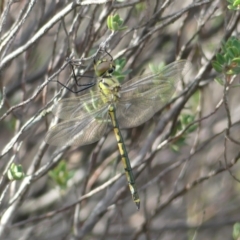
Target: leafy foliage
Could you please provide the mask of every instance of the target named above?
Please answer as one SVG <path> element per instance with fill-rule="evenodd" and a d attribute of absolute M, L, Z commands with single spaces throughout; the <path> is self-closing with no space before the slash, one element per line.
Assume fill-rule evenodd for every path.
<path fill-rule="evenodd" d="M 126 30 L 127 28 L 127 26 L 122 26 L 123 24 L 123 19 L 117 14 L 113 15 L 108 16 L 107 21 L 107 25 L 109 29 L 109 30 L 114 31 L 119 31 Z"/>
<path fill-rule="evenodd" d="M 122 82 L 131 71 L 131 69 L 123 70 L 126 64 L 126 59 L 124 58 L 120 58 L 115 60 L 115 65 L 116 67 L 114 73 L 113 71 L 113 76 L 114 76 L 119 80 L 117 81 Z"/>
<path fill-rule="evenodd" d="M 240 8 L 240 0 L 227 0 L 229 4 L 228 7 L 228 9 L 233 10 L 239 10 Z"/>
<path fill-rule="evenodd" d="M 217 72 L 222 73 L 229 75 L 233 75 L 238 74 L 240 73 L 240 41 L 239 39 L 235 37 L 231 37 L 231 38 L 227 40 L 227 42 L 223 44 L 221 53 L 217 53 L 216 55 L 216 59 L 212 64 L 214 68 Z"/>
<path fill-rule="evenodd" d="M 62 160 L 54 169 L 49 172 L 49 175 L 50 177 L 57 186 L 64 190 L 65 189 L 67 188 L 67 184 L 70 179 L 74 176 L 74 171 L 70 171 L 67 169 L 67 165 L 66 161 Z"/>
<path fill-rule="evenodd" d="M 13 162 L 8 170 L 7 175 L 8 175 L 8 179 L 11 181 L 16 180 L 22 180 L 25 176 L 25 175 L 22 165 L 18 164 L 18 165 L 14 163 Z"/>

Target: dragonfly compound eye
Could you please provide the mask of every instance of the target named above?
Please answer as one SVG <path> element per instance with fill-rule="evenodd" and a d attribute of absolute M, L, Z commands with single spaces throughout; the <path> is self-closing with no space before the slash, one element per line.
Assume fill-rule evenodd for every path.
<path fill-rule="evenodd" d="M 115 65 L 113 64 L 111 64 L 109 69 L 108 70 L 108 74 L 112 74 L 115 70 Z"/>

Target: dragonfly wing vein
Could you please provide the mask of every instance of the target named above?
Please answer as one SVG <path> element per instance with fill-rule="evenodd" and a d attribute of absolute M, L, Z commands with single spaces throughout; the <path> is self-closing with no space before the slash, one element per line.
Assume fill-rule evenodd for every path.
<path fill-rule="evenodd" d="M 89 115 L 89 113 L 91 113 L 95 111 L 98 111 L 104 104 L 100 97 L 98 92 L 92 92 L 94 93 L 87 94 L 81 97 L 68 98 L 60 100 L 54 107 L 53 110 L 54 115 L 58 116 L 61 120 L 62 119 L 66 120 L 75 118 L 82 119 Z"/>
<path fill-rule="evenodd" d="M 99 140 L 103 136 L 106 131 L 109 121 L 107 106 L 105 109 L 101 109 L 93 114 L 89 114 L 85 118 L 81 119 L 76 118 L 74 119 L 65 121 L 54 126 L 48 131 L 46 138 L 46 142 L 52 145 L 59 146 L 68 146 L 72 145 L 81 146 L 90 144 L 95 142 Z"/>
<path fill-rule="evenodd" d="M 137 99 L 132 99 L 132 101 L 122 103 L 121 101 L 117 106 L 116 110 L 116 114 L 119 124 L 120 128 L 129 128 L 138 126 L 142 124 L 148 120 L 154 115 L 155 111 L 155 106 L 156 102 L 155 99 L 151 99 L 135 98 Z"/>
<path fill-rule="evenodd" d="M 152 83 L 159 84 L 160 82 L 169 81 L 169 79 L 171 79 L 175 82 L 177 82 L 181 76 L 183 76 L 188 73 L 191 68 L 191 64 L 188 61 L 184 60 L 180 60 L 172 63 L 166 66 L 156 74 L 145 74 L 141 76 L 136 77 L 128 81 L 122 85 L 122 89 L 125 90 L 130 90 L 130 91 L 142 85 L 147 85 Z"/>

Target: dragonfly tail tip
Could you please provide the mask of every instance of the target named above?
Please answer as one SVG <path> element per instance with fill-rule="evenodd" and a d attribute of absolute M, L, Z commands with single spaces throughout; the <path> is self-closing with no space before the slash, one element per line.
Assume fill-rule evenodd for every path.
<path fill-rule="evenodd" d="M 140 200 L 139 202 L 135 202 L 137 209 L 138 211 L 140 208 Z"/>

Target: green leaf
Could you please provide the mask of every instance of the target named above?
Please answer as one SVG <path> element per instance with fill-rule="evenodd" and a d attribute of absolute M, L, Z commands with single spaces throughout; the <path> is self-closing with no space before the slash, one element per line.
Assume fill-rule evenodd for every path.
<path fill-rule="evenodd" d="M 234 224 L 233 229 L 232 236 L 234 240 L 239 240 L 240 236 L 240 223 L 238 222 Z"/>
<path fill-rule="evenodd" d="M 233 47 L 229 47 L 228 50 L 228 54 L 231 58 L 231 59 L 235 57 L 236 57 L 235 54 L 234 48 Z"/>
<path fill-rule="evenodd" d="M 240 65 L 240 57 L 236 57 L 238 58 L 234 58 L 232 61 Z"/>
<path fill-rule="evenodd" d="M 240 73 L 240 66 L 236 66 L 238 67 L 234 67 L 232 70 L 233 74 L 236 75 Z"/>
<path fill-rule="evenodd" d="M 121 59 L 116 59 L 115 62 L 115 71 L 122 71 L 123 67 L 124 68 L 126 64 L 126 59 L 124 58 L 119 58 Z"/>
<path fill-rule="evenodd" d="M 172 145 L 171 143 L 171 147 L 174 152 L 179 152 L 179 151 L 181 147 L 186 145 L 186 138 L 183 136 L 182 136 L 176 140 Z"/>
<path fill-rule="evenodd" d="M 181 126 L 182 124 L 182 129 L 186 128 L 186 127 L 194 121 L 195 117 L 194 115 L 188 114 L 181 114 L 180 118 Z M 193 125 L 187 129 L 186 133 L 190 133 L 195 131 L 197 127 L 197 125 Z"/>
<path fill-rule="evenodd" d="M 128 27 L 124 26 L 122 26 L 123 22 L 123 19 L 117 14 L 113 15 L 108 16 L 107 20 L 107 24 L 108 28 L 112 31 L 117 31 L 124 30 Z"/>
<path fill-rule="evenodd" d="M 212 64 L 213 67 L 217 72 L 222 73 L 223 71 L 223 66 L 216 61 L 213 61 Z"/>
<path fill-rule="evenodd" d="M 222 86 L 224 86 L 225 83 L 223 79 L 219 77 L 216 77 L 214 80 L 219 84 Z"/>
<path fill-rule="evenodd" d="M 231 49 L 232 49 L 234 56 L 235 57 L 236 57 L 240 56 L 240 48 L 237 47 L 233 45 Z"/>
<path fill-rule="evenodd" d="M 18 180 L 22 180 L 25 176 L 25 174 L 23 170 L 22 165 L 17 165 L 14 163 L 13 162 L 7 172 L 8 179 L 11 181 Z"/>
<path fill-rule="evenodd" d="M 145 2 L 142 2 L 135 4 L 135 13 L 138 15 L 143 12 L 146 8 L 146 3 Z"/>
<path fill-rule="evenodd" d="M 235 46 L 240 52 L 240 41 L 236 38 L 234 38 L 233 43 L 234 48 Z"/>
<path fill-rule="evenodd" d="M 232 57 L 230 52 L 227 52 L 225 55 L 226 65 L 230 65 L 233 57 L 235 56 Z"/>
<path fill-rule="evenodd" d="M 240 3 L 240 0 L 236 0 L 233 4 L 234 7 L 239 7 Z"/>
<path fill-rule="evenodd" d="M 115 76 L 117 78 L 120 83 L 125 79 L 125 75 L 124 75 L 120 73 L 115 71 L 113 74 L 113 76 Z"/>
<path fill-rule="evenodd" d="M 217 62 L 220 64 L 224 64 L 225 63 L 225 59 L 223 55 L 218 53 L 216 55 Z"/>
<path fill-rule="evenodd" d="M 51 178 L 54 182 L 54 183 L 62 189 L 66 189 L 68 181 L 74 176 L 74 172 L 67 169 L 67 166 L 66 161 L 62 160 L 53 170 L 49 172 L 50 179 Z"/>
<path fill-rule="evenodd" d="M 230 37 L 227 42 L 223 43 L 221 53 L 216 54 L 216 61 L 213 61 L 212 66 L 213 64 L 213 67 L 217 72 L 226 74 L 230 75 L 234 74 L 238 74 L 240 73 L 239 69 L 240 65 L 240 60 L 239 62 L 240 56 L 240 42 L 238 38 L 234 37 Z"/>
<path fill-rule="evenodd" d="M 175 145 L 176 144 L 171 144 L 171 149 L 175 152 L 179 152 L 179 148 L 180 150 L 179 146 Z"/>
<path fill-rule="evenodd" d="M 119 80 L 117 81 L 122 82 L 126 77 L 132 70 L 130 69 L 126 69 L 128 70 L 123 71 L 124 66 L 125 67 L 127 60 L 126 62 L 126 58 L 120 58 L 115 60 L 115 71 L 113 72 L 113 76 L 114 76 Z"/>
<path fill-rule="evenodd" d="M 165 65 L 163 62 L 159 63 L 158 65 L 150 63 L 149 66 L 151 72 L 155 74 L 156 74 L 162 70 Z"/>

